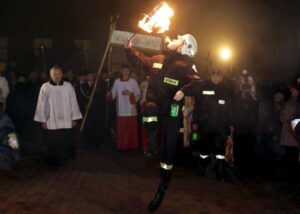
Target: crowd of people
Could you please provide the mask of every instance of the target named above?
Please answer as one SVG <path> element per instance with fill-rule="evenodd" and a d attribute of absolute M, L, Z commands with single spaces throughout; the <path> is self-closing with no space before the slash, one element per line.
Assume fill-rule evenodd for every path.
<path fill-rule="evenodd" d="M 125 46 L 127 56 L 131 66 L 125 65 L 119 68 L 120 75 L 106 75 L 107 78 L 101 78 L 102 83 L 96 89 L 93 104 L 88 108 L 89 103 L 96 79 L 96 72 L 88 71 L 76 74 L 70 70 L 66 72 L 59 66 L 52 67 L 48 74 L 34 70 L 27 75 L 18 74 L 11 68 L 7 68 L 6 63 L 1 61 L 0 94 L 1 112 L 6 112 L 12 120 L 22 148 L 22 141 L 42 139 L 34 136 L 41 130 L 46 133 L 42 144 L 47 150 L 46 161 L 52 167 L 58 167 L 65 164 L 69 158 L 76 158 L 76 144 L 84 144 L 88 151 L 99 151 L 102 143 L 109 137 L 115 136 L 116 148 L 122 156 L 131 150 L 140 148 L 146 157 L 156 157 L 161 154 L 162 188 L 166 188 L 170 178 L 169 171 L 173 168 L 174 154 L 179 149 L 186 151 L 184 158 L 195 168 L 198 175 L 203 176 L 214 168 L 217 180 L 226 180 L 230 169 L 240 176 L 266 175 L 275 178 L 296 181 L 299 177 L 299 137 L 295 131 L 297 124 L 293 127 L 291 124 L 300 105 L 299 96 L 300 91 L 299 79 L 289 82 L 277 83 L 273 82 L 269 84 L 257 78 L 245 69 L 228 74 L 224 71 L 216 69 L 205 71 L 207 75 L 203 77 L 183 54 L 161 55 L 148 58 L 132 48 L 129 41 Z M 193 38 L 185 35 L 176 41 L 184 41 L 188 44 L 197 45 Z M 83 130 L 79 130 L 84 114 L 88 114 Z M 188 57 L 195 55 L 196 50 L 187 53 Z M 116 111 L 107 106 L 115 103 Z M 159 78 L 163 78 L 164 85 L 159 84 Z M 164 73 L 164 77 L 160 76 L 160 68 Z M 175 140 L 180 146 L 176 148 Z M 175 44 L 174 51 L 178 48 Z M 115 118 L 116 123 L 111 122 Z M 175 65 L 172 60 L 176 59 Z"/>

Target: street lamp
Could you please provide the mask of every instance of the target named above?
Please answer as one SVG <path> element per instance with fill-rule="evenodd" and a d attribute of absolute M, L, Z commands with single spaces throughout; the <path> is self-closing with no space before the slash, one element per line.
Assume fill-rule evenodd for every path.
<path fill-rule="evenodd" d="M 230 59 L 231 55 L 231 50 L 227 48 L 223 48 L 222 50 L 221 48 L 220 55 L 221 59 L 226 60 Z"/>
<path fill-rule="evenodd" d="M 227 47 L 225 47 L 220 50 L 220 56 L 221 60 L 225 63 L 223 63 L 225 67 L 230 66 L 225 70 L 229 69 L 228 70 L 231 74 L 233 71 L 232 53 L 231 49 Z"/>

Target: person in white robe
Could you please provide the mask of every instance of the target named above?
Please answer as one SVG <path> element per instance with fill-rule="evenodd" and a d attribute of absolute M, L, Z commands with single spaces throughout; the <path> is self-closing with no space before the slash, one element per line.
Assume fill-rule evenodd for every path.
<path fill-rule="evenodd" d="M 0 62 L 0 106 L 1 110 L 5 108 L 6 99 L 10 91 L 9 90 L 9 85 L 6 79 L 3 75 L 3 74 L 6 69 L 6 63 L 4 62 Z"/>
<path fill-rule="evenodd" d="M 45 131 L 45 143 L 47 150 L 47 162 L 50 166 L 57 167 L 64 165 L 73 154 L 75 146 L 74 141 L 74 128 L 78 122 L 75 122 L 83 117 L 79 109 L 79 107 L 73 86 L 68 82 L 62 81 L 62 68 L 55 66 L 50 69 L 50 81 L 43 84 L 40 90 L 38 101 L 34 118 L 34 121 L 42 123 L 42 126 Z"/>
<path fill-rule="evenodd" d="M 141 95 L 139 86 L 136 80 L 130 77 L 130 71 L 127 66 L 123 66 L 121 73 L 121 78 L 115 80 L 112 88 L 110 92 L 108 92 L 107 97 L 112 100 L 116 99 L 116 110 L 117 114 L 116 133 L 117 149 L 121 152 L 132 149 L 137 148 L 139 144 L 138 139 L 137 105 L 137 101 L 140 99 L 140 95 Z"/>

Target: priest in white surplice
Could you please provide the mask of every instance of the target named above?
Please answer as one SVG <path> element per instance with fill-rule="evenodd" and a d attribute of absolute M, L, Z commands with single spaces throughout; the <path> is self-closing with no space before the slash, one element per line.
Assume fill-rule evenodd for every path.
<path fill-rule="evenodd" d="M 77 122 L 75 121 L 82 118 L 81 112 L 80 112 L 73 86 L 68 82 L 62 81 L 62 68 L 55 66 L 50 69 L 50 81 L 42 85 L 39 96 L 34 120 L 42 123 L 42 126 L 45 131 L 45 143 L 47 150 L 47 161 L 50 166 L 54 167 L 58 167 L 63 165 L 67 162 L 71 155 L 71 153 L 74 148 L 74 128 Z"/>

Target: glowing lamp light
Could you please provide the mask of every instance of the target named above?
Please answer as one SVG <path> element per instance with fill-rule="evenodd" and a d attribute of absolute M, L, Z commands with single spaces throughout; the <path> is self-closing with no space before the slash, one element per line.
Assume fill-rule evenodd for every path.
<path fill-rule="evenodd" d="M 228 60 L 231 56 L 231 50 L 227 48 L 223 49 L 222 49 L 220 53 L 221 58 L 225 60 Z"/>

